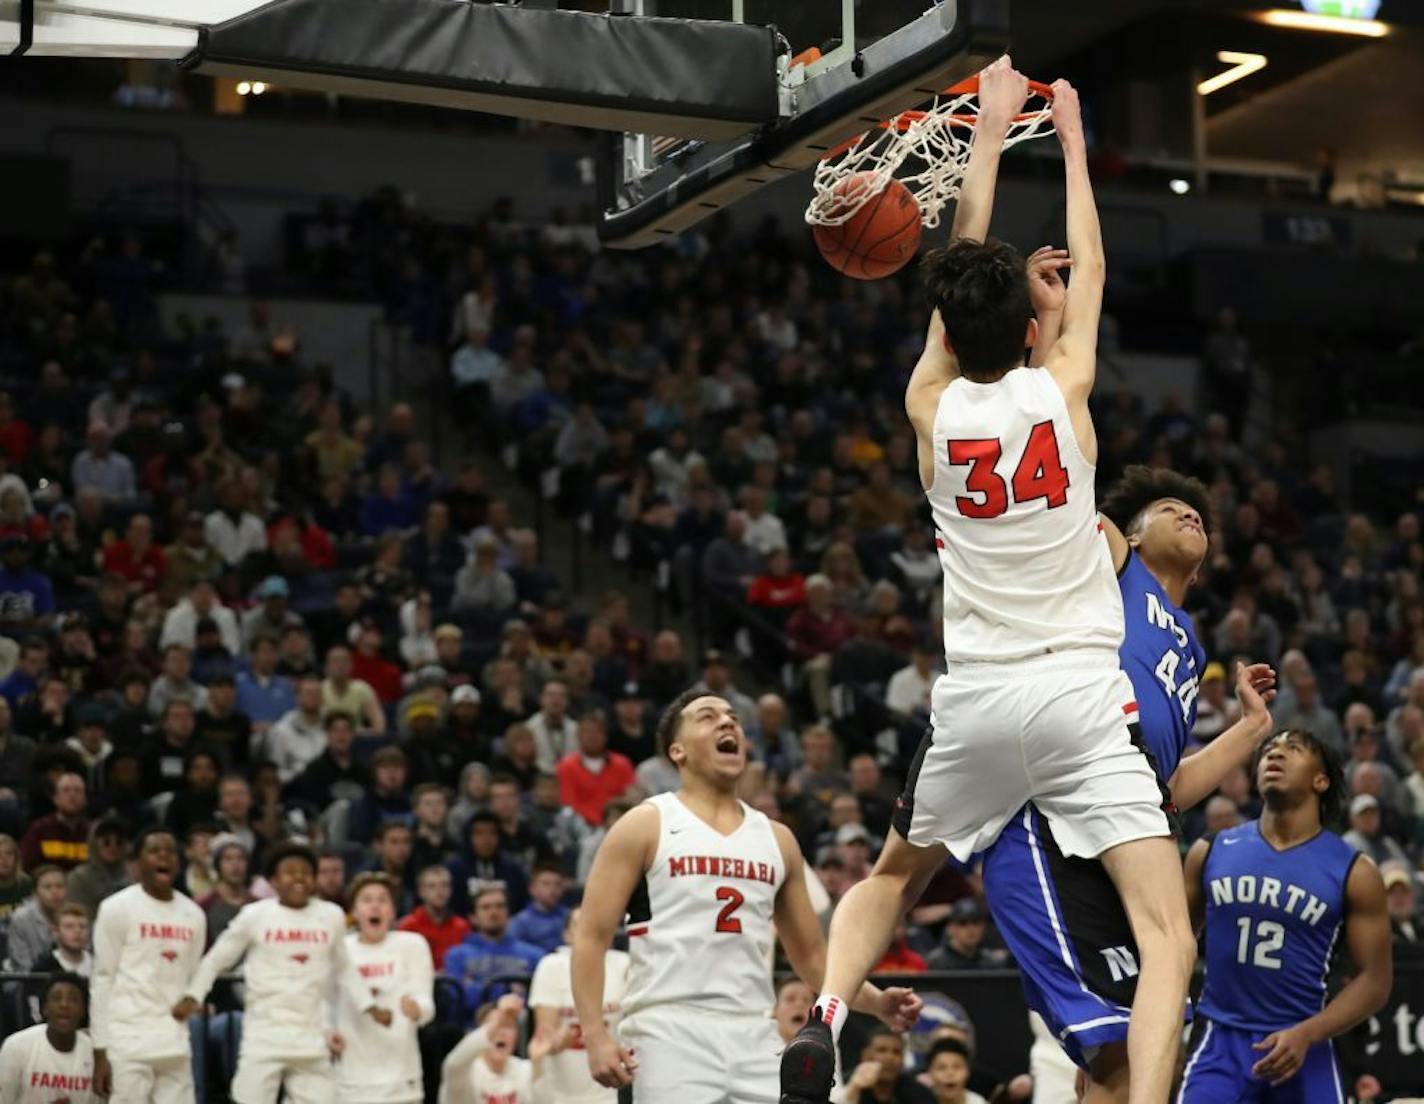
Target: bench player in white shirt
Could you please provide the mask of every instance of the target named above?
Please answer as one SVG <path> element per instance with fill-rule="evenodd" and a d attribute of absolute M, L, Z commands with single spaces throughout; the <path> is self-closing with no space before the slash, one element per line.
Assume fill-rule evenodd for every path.
<path fill-rule="evenodd" d="M 54 974 L 46 983 L 41 1004 L 45 1022 L 8 1035 L 0 1047 L 0 1104 L 97 1104 L 102 1099 L 93 1086 L 94 1054 L 89 1032 L 78 1030 L 86 1011 L 84 980 L 75 974 Z"/>
<path fill-rule="evenodd" d="M 170 1013 L 187 990 L 206 946 L 206 915 L 194 901 L 173 889 L 181 864 L 177 839 L 168 828 L 151 827 L 138 834 L 133 846 L 139 881 L 102 900 L 94 923 L 94 968 L 91 983 L 91 1036 L 95 1045 L 95 1089 L 115 1104 L 189 1104 L 195 1100 L 188 1027 Z"/>
<path fill-rule="evenodd" d="M 314 897 L 316 858 L 310 848 L 292 843 L 275 846 L 268 858 L 268 880 L 278 896 L 244 906 L 206 954 L 172 1014 L 181 1020 L 195 1013 L 217 977 L 244 959 L 245 1009 L 243 1033 L 230 1095 L 237 1104 L 275 1104 L 281 1088 L 290 1104 L 334 1104 L 337 1081 L 330 1060 L 343 1049 L 344 1039 L 326 1024 L 327 990 L 332 983 L 345 986 L 353 1005 L 385 1027 L 393 1021 L 390 1009 L 380 1007 L 360 978 L 347 950 L 345 916 L 339 906 Z"/>
<path fill-rule="evenodd" d="M 371 872 L 360 874 L 352 881 L 348 896 L 357 929 L 345 936 L 347 952 L 372 1000 L 392 1013 L 391 1023 L 383 1025 L 360 1009 L 343 986 L 336 989 L 335 1028 L 343 1043 L 337 1065 L 338 1099 L 345 1104 L 420 1104 L 424 1099 L 422 1064 L 417 1029 L 434 1019 L 434 964 L 428 942 L 417 933 L 391 930 L 395 922 L 397 884 L 388 874 Z"/>
<path fill-rule="evenodd" d="M 871 877 L 854 886 L 834 913 L 819 1012 L 787 1048 L 782 1063 L 783 1104 L 824 1104 L 830 1091 L 834 1042 L 844 1021 L 844 994 L 856 990 L 948 852 L 962 862 L 991 845 L 1012 815 L 1031 799 L 1048 819 L 1064 855 L 1100 859 L 1117 888 L 1139 944 L 1140 972 L 1128 1035 L 1131 1104 L 1162 1104 L 1169 1092 L 1194 949 L 1177 855 L 1157 778 L 1129 728 L 1137 706 L 1117 654 L 1124 632 L 1122 601 L 1094 499 L 1097 443 L 1089 411 L 1105 272 L 1101 234 L 1090 183 L 1077 93 L 1064 81 L 1055 82 L 1052 114 L 1065 160 L 1070 281 L 1060 335 L 1051 349 L 1022 368 L 1023 353 L 1037 338 L 1024 258 L 1007 245 L 985 240 L 1004 135 L 1027 99 L 1027 84 L 1004 57 L 981 73 L 979 118 L 948 248 L 927 255 L 924 266 L 933 312 L 925 348 L 907 386 L 906 409 L 917 436 L 921 478 L 940 535 L 947 672 L 932 688 L 932 725 L 912 762 L 887 843 Z"/>
<path fill-rule="evenodd" d="M 439 1104 L 533 1104 L 543 1081 L 553 1040 L 537 1035 L 529 1044 L 527 1059 L 514 1054 L 517 1043 L 519 1018 L 524 1006 L 523 998 L 516 994 L 506 994 L 493 1006 L 487 1006 L 481 1011 L 477 1028 L 462 1039 L 443 1061 Z"/>
<path fill-rule="evenodd" d="M 826 944 L 808 895 L 802 855 L 791 831 L 738 799 L 737 786 L 746 768 L 748 747 L 740 719 L 725 698 L 694 688 L 676 698 L 659 721 L 658 744 L 680 771 L 681 789 L 650 798 L 618 819 L 599 848 L 587 882 L 572 960 L 573 991 L 591 1072 L 600 1085 L 620 1089 L 620 1100 L 648 1104 L 772 1104 L 777 1100 L 777 1063 L 784 1043 L 770 1014 L 774 1001 L 770 961 L 778 936 L 794 969 L 812 988 L 820 986 Z M 626 914 L 630 964 L 617 1040 L 604 1025 L 605 952 Z M 902 1031 L 917 1017 L 921 1001 L 907 989 L 881 990 L 866 983 L 856 990 L 855 1006 Z"/>
<path fill-rule="evenodd" d="M 594 1081 L 588 1065 L 585 1042 L 573 998 L 571 953 L 581 915 L 581 909 L 572 909 L 564 929 L 565 944 L 539 961 L 530 984 L 528 1004 L 535 1017 L 535 1037 L 549 1041 L 548 1055 L 544 1061 L 544 1076 L 536 1086 L 536 1097 L 547 1104 L 614 1104 L 616 1093 Z M 610 1030 L 616 1029 L 627 981 L 630 956 L 625 952 L 611 948 L 605 953 L 603 1011 L 603 1024 Z"/>

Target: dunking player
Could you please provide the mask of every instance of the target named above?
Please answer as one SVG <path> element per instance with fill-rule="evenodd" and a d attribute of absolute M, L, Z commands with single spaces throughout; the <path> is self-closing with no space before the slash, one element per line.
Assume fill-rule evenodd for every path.
<path fill-rule="evenodd" d="M 176 837 L 167 828 L 147 827 L 133 843 L 139 881 L 102 901 L 94 925 L 94 968 L 92 981 L 91 1030 L 95 1051 L 95 1090 L 117 1104 L 190 1104 L 195 1099 L 191 1068 L 189 1030 L 169 1013 L 186 990 L 201 959 L 206 942 L 206 915 L 193 901 L 172 887 L 181 864 Z"/>
<path fill-rule="evenodd" d="M 1286 730 L 1266 742 L 1254 773 L 1264 806 L 1261 818 L 1194 843 L 1186 859 L 1187 894 L 1194 919 L 1205 920 L 1206 973 L 1194 1046 L 1185 1069 L 1179 1104 L 1216 1104 L 1223 1101 L 1311 1104 L 1346 1100 L 1330 1041 L 1379 1010 L 1389 998 L 1392 975 L 1391 933 L 1382 878 L 1374 863 L 1322 826 L 1337 813 L 1343 790 L 1342 768 L 1333 751 L 1306 731 Z M 1357 974 L 1328 1004 L 1324 1001 L 1331 954 L 1342 928 Z"/>
<path fill-rule="evenodd" d="M 1117 573 L 1125 617 L 1125 635 L 1119 659 L 1133 686 L 1141 736 L 1176 806 L 1185 809 L 1204 799 L 1233 767 L 1248 761 L 1272 726 L 1267 704 L 1274 696 L 1274 672 L 1266 665 L 1250 665 L 1239 671 L 1237 690 L 1243 717 L 1195 756 L 1181 758 L 1195 719 L 1197 687 L 1205 656 L 1182 604 L 1207 554 L 1208 491 L 1199 481 L 1162 469 L 1131 466 L 1102 503 L 1103 525 Z M 1073 1061 L 1090 1073 L 1086 1101 L 1125 1100 L 1129 1083 L 1125 1041 L 1138 972 L 1136 946 L 1126 914 L 1101 862 L 1064 857 L 1046 820 L 1031 803 L 1018 812 L 982 859 L 984 886 L 997 926 L 1020 968 L 1029 1005 L 1040 1013 Z M 1054 328 L 1053 304 L 1035 299 L 1042 325 Z"/>
<path fill-rule="evenodd" d="M 1066 296 L 1061 333 L 1040 369 L 1019 367 L 1037 335 L 1024 261 L 1009 245 L 985 240 L 1003 137 L 1028 96 L 1026 82 L 1003 58 L 980 75 L 980 111 L 950 247 L 930 253 L 924 265 L 934 311 L 924 352 L 909 380 L 905 407 L 917 434 L 921 476 L 941 538 L 947 671 L 932 688 L 932 727 L 913 760 L 889 840 L 872 875 L 849 892 L 834 914 L 820 1018 L 808 1023 L 782 1056 L 782 1085 L 785 1104 L 822 1104 L 830 1092 L 834 1040 L 844 1020 L 842 993 L 854 992 L 884 949 L 903 911 L 915 902 L 948 851 L 962 862 L 991 844 L 1015 811 L 1031 799 L 1048 819 L 1064 854 L 1101 858 L 1131 918 L 1142 960 L 1129 1032 L 1133 1104 L 1161 1104 L 1168 1092 L 1194 950 L 1175 850 L 1157 778 L 1129 727 L 1134 692 L 1118 664 L 1124 613 L 1093 495 L 1097 443 L 1089 411 L 1105 265 L 1076 92 L 1063 80 L 1054 85 L 1053 117 L 1066 164 L 1068 245 L 1075 273 Z"/>
<path fill-rule="evenodd" d="M 696 689 L 682 693 L 665 711 L 658 726 L 659 746 L 679 768 L 680 790 L 650 798 L 617 821 L 598 851 L 588 882 L 572 952 L 573 993 L 592 1075 L 602 1085 L 620 1090 L 623 1101 L 690 1104 L 772 1104 L 777 1098 L 777 1065 L 783 1042 L 769 1013 L 774 1003 L 770 965 L 774 941 L 779 937 L 796 972 L 813 987 L 820 986 L 825 944 L 807 893 L 802 856 L 792 832 L 737 799 L 736 788 L 747 762 L 747 741 L 739 718 L 724 698 Z M 627 913 L 630 963 L 618 1041 L 603 1023 L 605 951 Z M 855 1005 L 902 1031 L 917 1017 L 921 1001 L 906 989 L 880 990 L 866 983 L 856 991 Z"/>

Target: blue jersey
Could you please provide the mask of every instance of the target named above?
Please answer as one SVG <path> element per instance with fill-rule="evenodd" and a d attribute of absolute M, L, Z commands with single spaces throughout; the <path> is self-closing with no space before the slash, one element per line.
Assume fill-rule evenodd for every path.
<path fill-rule="evenodd" d="M 1323 1006 L 1331 956 L 1344 918 L 1346 883 L 1357 852 L 1337 835 L 1324 830 L 1309 840 L 1279 852 L 1261 835 L 1258 820 L 1220 832 L 1212 842 L 1201 877 L 1206 909 L 1205 940 L 1206 977 L 1198 1008 L 1208 1019 L 1233 1027 L 1266 1032 L 1283 1029 L 1316 1015 Z"/>
<path fill-rule="evenodd" d="M 1132 550 L 1118 578 L 1125 618 L 1124 639 L 1119 651 L 1121 669 L 1128 675 L 1136 695 L 1140 730 L 1163 782 L 1169 780 L 1181 758 L 1195 721 L 1199 679 L 1206 660 L 1188 615 L 1168 598 L 1166 591 Z"/>

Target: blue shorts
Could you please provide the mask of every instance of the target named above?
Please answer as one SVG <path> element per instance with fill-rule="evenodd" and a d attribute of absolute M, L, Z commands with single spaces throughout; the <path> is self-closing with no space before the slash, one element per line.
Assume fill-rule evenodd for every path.
<path fill-rule="evenodd" d="M 1097 1049 L 1107 1044 L 1125 1042 L 1138 972 L 1137 949 L 1121 899 L 1100 861 L 1063 856 L 1045 819 L 1031 803 L 1019 810 L 981 859 L 985 893 L 997 930 L 1019 966 L 1027 1004 L 1042 1017 L 1073 1062 L 1085 1070 Z"/>
<path fill-rule="evenodd" d="M 1252 1074 L 1252 1068 L 1266 1053 L 1253 1049 L 1253 1045 L 1269 1035 L 1270 1031 L 1242 1029 L 1203 1019 L 1186 1065 L 1176 1104 L 1344 1104 L 1346 1098 L 1331 1042 L 1327 1040 L 1309 1048 L 1299 1072 L 1277 1088 Z"/>

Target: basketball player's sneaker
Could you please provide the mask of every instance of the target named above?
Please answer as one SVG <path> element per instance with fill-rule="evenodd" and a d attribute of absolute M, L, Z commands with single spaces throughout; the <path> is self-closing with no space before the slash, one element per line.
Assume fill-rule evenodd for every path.
<path fill-rule="evenodd" d="M 821 1008 L 815 1008 L 804 1025 L 782 1053 L 780 1070 L 781 1092 L 780 1104 L 827 1104 L 834 1082 L 835 1052 L 830 1025 L 821 1020 Z"/>

